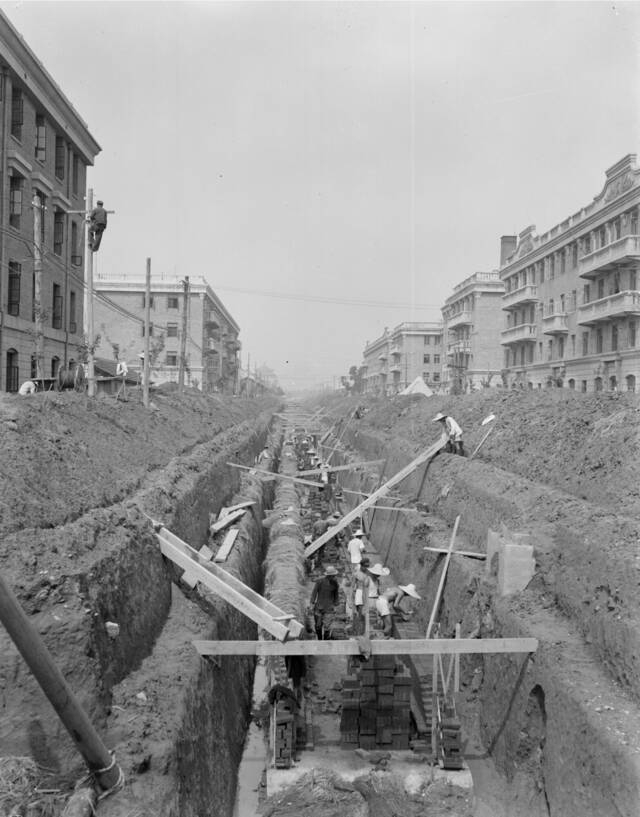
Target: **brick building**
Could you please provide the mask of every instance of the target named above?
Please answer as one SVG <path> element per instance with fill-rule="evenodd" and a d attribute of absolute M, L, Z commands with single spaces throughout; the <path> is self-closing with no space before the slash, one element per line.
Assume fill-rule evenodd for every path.
<path fill-rule="evenodd" d="M 82 214 L 71 214 L 70 210 L 84 210 L 87 168 L 101 149 L 77 112 L 6 17 L 0 12 L 0 360 L 0 390 L 17 391 L 21 382 L 36 375 L 36 330 L 40 322 L 43 350 L 42 375 L 54 378 L 59 367 L 78 358 L 78 347 L 82 341 L 84 222 Z M 41 250 L 42 260 L 40 321 L 36 323 L 34 258 L 36 245 Z M 34 235 L 34 210 L 37 206 L 42 217 L 39 235 Z"/>
<path fill-rule="evenodd" d="M 365 385 L 365 393 L 392 395 L 398 393 L 419 376 L 434 390 L 439 388 L 441 384 L 443 363 L 442 326 L 439 322 L 403 322 L 390 331 L 386 328 L 383 335 L 365 346 L 363 358 Z"/>
<path fill-rule="evenodd" d="M 453 294 L 446 299 L 442 312 L 446 339 L 446 367 L 444 371 L 444 384 L 447 389 L 463 390 L 480 387 L 485 383 L 494 383 L 493 378 L 498 377 L 503 365 L 499 331 L 502 313 L 502 297 L 504 286 L 498 272 L 476 272 L 454 287 Z"/>
<path fill-rule="evenodd" d="M 206 392 L 219 391 L 235 393 L 238 387 L 239 353 L 241 344 L 238 338 L 240 328 L 204 278 L 190 278 L 186 322 L 186 358 L 185 381 Z M 120 356 L 134 370 L 141 367 L 140 355 L 144 346 L 145 275 L 120 275 L 100 274 L 95 277 L 94 326 L 101 339 L 96 353 L 105 358 Z M 152 378 L 155 383 L 177 382 L 184 312 L 184 282 L 178 275 L 152 275 L 150 309 L 150 341 Z"/>
<path fill-rule="evenodd" d="M 534 225 L 522 231 L 513 244 L 500 269 L 500 277 L 504 283 L 503 310 L 507 317 L 501 334 L 507 382 L 511 385 L 534 388 L 552 384 L 586 391 L 613 390 L 635 391 L 640 371 L 640 353 L 638 323 L 640 316 L 640 236 L 639 231 L 640 173 L 635 154 L 629 154 L 607 170 L 604 187 L 593 201 L 542 235 L 536 235 Z"/>

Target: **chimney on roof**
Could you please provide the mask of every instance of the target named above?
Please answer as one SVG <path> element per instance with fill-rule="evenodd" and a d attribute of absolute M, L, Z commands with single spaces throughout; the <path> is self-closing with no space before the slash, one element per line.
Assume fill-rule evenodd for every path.
<path fill-rule="evenodd" d="M 509 235 L 500 237 L 500 268 L 505 264 L 507 259 L 514 254 L 517 244 L 517 236 Z"/>

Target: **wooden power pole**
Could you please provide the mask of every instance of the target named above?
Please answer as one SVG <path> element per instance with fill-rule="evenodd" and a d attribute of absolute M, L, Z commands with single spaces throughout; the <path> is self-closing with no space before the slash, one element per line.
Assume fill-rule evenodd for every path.
<path fill-rule="evenodd" d="M 182 392 L 184 387 L 184 380 L 186 361 L 186 347 L 188 323 L 187 324 L 189 297 L 189 277 L 185 276 L 183 283 L 183 304 L 182 327 L 178 380 L 179 392 Z"/>
<path fill-rule="evenodd" d="M 147 257 L 146 262 L 145 295 L 145 333 L 144 348 L 143 371 L 143 406 L 149 408 L 149 390 L 150 368 L 150 316 L 151 288 L 150 284 L 151 280 L 151 259 Z"/>
<path fill-rule="evenodd" d="M 35 337 L 36 377 L 41 380 L 44 376 L 43 366 L 44 354 L 44 335 L 42 301 L 42 220 L 43 216 L 41 198 L 34 189 L 32 202 L 34 217 L 33 227 L 34 233 L 34 301 L 33 308 L 35 320 Z"/>
<path fill-rule="evenodd" d="M 86 283 L 85 306 L 85 332 L 87 340 L 87 370 L 88 392 L 88 397 L 94 397 L 96 389 L 94 361 L 94 326 L 93 303 L 93 250 L 90 244 L 90 233 L 87 229 L 87 238 L 85 260 L 85 279 Z M 86 204 L 88 214 L 93 210 L 93 188 L 88 188 Z"/>

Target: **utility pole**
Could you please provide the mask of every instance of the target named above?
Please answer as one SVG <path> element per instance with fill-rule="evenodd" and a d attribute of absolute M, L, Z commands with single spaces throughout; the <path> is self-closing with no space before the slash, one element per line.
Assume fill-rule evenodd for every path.
<path fill-rule="evenodd" d="M 34 298 L 33 310 L 35 319 L 36 373 L 38 379 L 42 379 L 44 375 L 43 369 L 44 349 L 44 336 L 42 302 L 41 298 L 42 282 L 42 221 L 43 217 L 41 199 L 34 189 L 32 202 L 34 217 Z"/>
<path fill-rule="evenodd" d="M 87 365 L 88 397 L 95 397 L 95 391 L 94 345 L 93 294 L 93 253 L 92 249 L 89 245 L 89 231 L 86 230 L 85 275 L 86 286 L 85 299 L 85 333 L 87 340 Z M 86 200 L 87 208 L 87 212 L 91 213 L 93 206 L 93 189 L 89 187 Z"/>
<path fill-rule="evenodd" d="M 143 404 L 145 408 L 149 408 L 149 391 L 150 369 L 150 305 L 151 297 L 150 293 L 151 289 L 150 285 L 151 279 L 151 259 L 147 257 L 146 262 L 145 297 L 145 333 L 144 348 L 143 371 Z"/>
<path fill-rule="evenodd" d="M 178 381 L 179 392 L 182 392 L 184 387 L 184 381 L 186 358 L 187 324 L 189 293 L 189 276 L 185 276 L 183 283 L 183 304 L 182 329 Z"/>

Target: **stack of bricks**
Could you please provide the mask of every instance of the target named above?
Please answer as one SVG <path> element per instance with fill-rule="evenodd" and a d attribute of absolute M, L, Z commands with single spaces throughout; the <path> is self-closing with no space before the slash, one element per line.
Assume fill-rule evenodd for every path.
<path fill-rule="evenodd" d="M 276 721 L 274 754 L 275 768 L 290 768 L 293 762 L 295 753 L 294 735 L 295 731 L 295 722 L 294 705 L 292 701 L 284 699 L 277 702 L 275 708 L 274 716 Z"/>
<path fill-rule="evenodd" d="M 455 711 L 455 707 L 451 706 L 445 705 L 441 716 L 441 722 L 439 726 L 439 745 L 442 763 L 445 769 L 459 770 L 463 768 L 462 750 L 461 741 L 461 725 Z"/>
<path fill-rule="evenodd" d="M 361 701 L 361 682 L 356 676 L 349 676 L 343 680 L 342 689 L 342 698 L 341 703 L 342 707 L 340 728 L 341 738 L 341 746 L 344 748 L 357 748 L 359 744 L 359 713 Z"/>
<path fill-rule="evenodd" d="M 411 679 L 401 663 L 397 665 L 394 656 L 375 656 L 360 668 L 359 677 L 351 676 L 343 681 L 343 692 L 341 733 L 343 747 L 358 746 L 363 749 L 408 750 L 411 729 L 410 704 Z"/>

